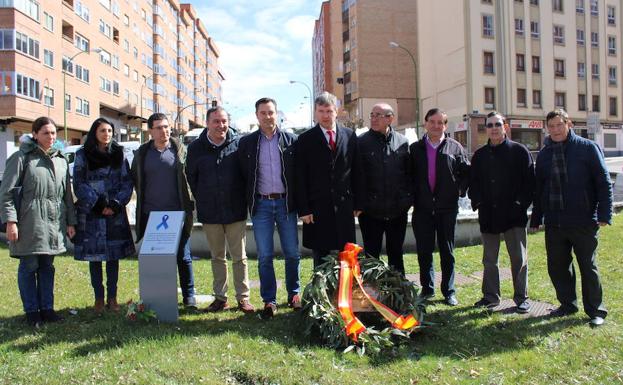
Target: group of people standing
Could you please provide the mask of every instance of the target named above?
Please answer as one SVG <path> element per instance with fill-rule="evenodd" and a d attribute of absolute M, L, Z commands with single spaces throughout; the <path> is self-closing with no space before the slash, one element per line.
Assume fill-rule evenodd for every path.
<path fill-rule="evenodd" d="M 303 222 L 303 246 L 312 250 L 314 269 L 324 262 L 326 256 L 356 239 L 355 217 L 359 222 L 365 253 L 379 259 L 384 235 L 389 265 L 404 275 L 403 249 L 410 207 L 420 270 L 421 298 L 428 300 L 435 296 L 433 253 L 438 246 L 441 266 L 441 292 L 447 305 L 456 306 L 454 239 L 459 197 L 468 194 L 478 213 L 484 249 L 483 297 L 474 306 L 492 308 L 500 303 L 498 260 L 500 240 L 503 235 L 511 260 L 515 304 L 519 313 L 530 311 L 527 288 L 528 263 L 526 237 L 529 207 L 534 204 L 530 229 L 539 229 L 544 217 L 548 270 L 561 305 L 552 315 L 564 316 L 578 311 L 571 251 L 575 252 L 581 272 L 584 308 L 594 326 L 603 324 L 606 315 L 595 257 L 599 227 L 611 222 L 613 193 L 601 150 L 594 143 L 575 135 L 566 111 L 554 110 L 546 117 L 549 134 L 535 164 L 527 147 L 508 139 L 506 118 L 494 111 L 486 119 L 487 144 L 474 153 L 471 163 L 462 145 L 447 135 L 447 115 L 436 107 L 425 114 L 426 135 L 412 145 L 392 127 L 395 117 L 392 107 L 384 102 L 374 105 L 370 113 L 370 131 L 360 136 L 337 122 L 337 98 L 324 91 L 314 101 L 315 126 L 298 137 L 279 127 L 276 100 L 262 97 L 254 104 L 259 129 L 243 137 L 230 130 L 227 111 L 218 106 L 207 110 L 207 129 L 186 148 L 172 134 L 166 114 L 154 113 L 147 122 L 151 140 L 138 147 L 131 168 L 114 138 L 114 125 L 102 117 L 93 123 L 82 149 L 76 153 L 73 187 L 77 200 L 74 204 L 66 159 L 54 146 L 56 127 L 48 117 L 34 120 L 32 134 L 8 160 L 0 191 L 0 217 L 6 224 L 11 256 L 19 257 L 18 284 L 27 320 L 32 324 L 61 319 L 53 309 L 54 256 L 65 251 L 64 235 L 74 240 L 76 259 L 88 261 L 95 298 L 94 311 L 119 310 L 116 293 L 120 259 L 136 253 L 125 208 L 136 188 L 136 235 L 141 240 L 150 211 L 184 211 L 186 215 L 177 260 L 184 306 L 196 307 L 190 240 L 195 208 L 209 244 L 215 300 L 205 310 L 215 312 L 229 309 L 227 252 L 231 257 L 237 309 L 252 314 L 246 251 L 246 219 L 250 215 L 257 249 L 263 319 L 273 318 L 277 311 L 277 285 L 274 268 L 274 234 L 276 226 L 285 263 L 285 279 L 288 307 L 301 309 L 298 219 Z M 106 294 L 104 289 L 102 262 L 106 262 Z M 22 204 L 17 204 L 15 189 L 19 189 Z"/>

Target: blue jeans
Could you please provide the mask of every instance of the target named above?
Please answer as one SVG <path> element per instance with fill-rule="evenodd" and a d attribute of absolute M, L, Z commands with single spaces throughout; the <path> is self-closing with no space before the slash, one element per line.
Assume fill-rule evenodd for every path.
<path fill-rule="evenodd" d="M 107 299 L 117 298 L 117 287 L 119 267 L 119 261 L 117 260 L 106 261 L 106 274 L 107 278 L 106 283 Z M 94 290 L 95 299 L 104 299 L 103 275 L 102 262 L 100 261 L 94 262 L 89 262 L 89 267 L 91 280 L 91 284 Z"/>
<path fill-rule="evenodd" d="M 284 198 L 273 200 L 257 198 L 256 213 L 252 217 L 253 228 L 258 255 L 258 267 L 260 279 L 260 293 L 264 303 L 276 303 L 276 281 L 273 263 L 274 255 L 273 235 L 276 222 L 285 261 L 285 267 L 286 287 L 289 299 L 300 292 L 299 267 L 300 259 L 298 240 L 297 216 L 295 211 L 286 213 L 286 202 Z"/>
<path fill-rule="evenodd" d="M 18 285 L 25 313 L 36 312 L 43 310 L 52 310 L 54 303 L 54 278 L 55 270 L 53 264 L 54 256 L 48 255 L 34 255 L 30 256 L 21 256 L 18 268 Z"/>
<path fill-rule="evenodd" d="M 180 241 L 177 257 L 177 262 L 180 286 L 182 291 L 183 298 L 186 299 L 195 296 L 194 279 L 191 251 L 190 250 L 190 237 L 186 236 L 182 234 Z"/>

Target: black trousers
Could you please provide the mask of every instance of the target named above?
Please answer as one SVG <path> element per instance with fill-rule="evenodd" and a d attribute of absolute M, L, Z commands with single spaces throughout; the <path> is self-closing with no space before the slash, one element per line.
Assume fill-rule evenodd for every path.
<path fill-rule="evenodd" d="M 598 233 L 599 227 L 596 223 L 594 226 L 571 227 L 562 227 L 545 226 L 545 238 L 547 257 L 548 272 L 554 286 L 557 297 L 563 308 L 570 310 L 577 310 L 576 279 L 575 269 L 572 260 L 572 249 L 575 254 L 580 271 L 583 304 L 585 313 L 592 318 L 596 316 L 605 317 L 608 313 L 602 301 L 603 293 L 596 261 L 596 251 L 598 243 Z"/>
<path fill-rule="evenodd" d="M 439 249 L 442 276 L 441 285 L 442 294 L 446 297 L 455 294 L 454 278 L 455 274 L 454 268 L 455 264 L 455 258 L 453 254 L 455 229 L 457 212 L 433 213 L 419 211 L 413 214 L 412 221 L 413 229 L 416 240 L 416 249 L 418 256 L 418 260 L 420 271 L 420 282 L 422 289 L 422 295 L 434 295 L 434 278 L 433 255 L 435 248 L 435 243 L 437 242 Z"/>
<path fill-rule="evenodd" d="M 378 259 L 380 255 L 382 247 L 383 235 L 385 235 L 386 243 L 386 251 L 388 258 L 388 264 L 396 270 L 400 272 L 404 275 L 405 271 L 403 257 L 403 247 L 406 231 L 408 215 L 407 211 L 395 218 L 385 220 L 372 217 L 363 213 L 358 218 L 366 254 Z"/>

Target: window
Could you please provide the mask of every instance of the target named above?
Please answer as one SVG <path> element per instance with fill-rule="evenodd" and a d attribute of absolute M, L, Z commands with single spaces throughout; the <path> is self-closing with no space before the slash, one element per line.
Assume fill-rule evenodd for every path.
<path fill-rule="evenodd" d="M 598 32 L 591 32 L 591 43 L 592 47 L 598 47 L 599 45 L 599 36 Z"/>
<path fill-rule="evenodd" d="M 515 34 L 518 36 L 523 36 L 524 34 L 524 23 L 523 19 L 515 19 Z"/>
<path fill-rule="evenodd" d="M 600 110 L 600 96 L 598 95 L 593 95 L 592 98 L 592 111 L 595 112 L 599 112 Z"/>
<path fill-rule="evenodd" d="M 563 12 L 563 1 L 561 0 L 552 0 L 552 7 L 553 11 L 558 12 Z"/>
<path fill-rule="evenodd" d="M 599 64 L 592 64 L 591 69 L 592 67 L 592 78 L 595 79 L 599 79 Z"/>
<path fill-rule="evenodd" d="M 130 70 L 128 65 L 126 64 L 124 64 L 124 69 L 123 71 L 125 76 L 128 77 L 129 77 Z"/>
<path fill-rule="evenodd" d="M 539 23 L 537 22 L 531 21 L 531 37 L 537 39 L 540 37 L 540 30 Z"/>
<path fill-rule="evenodd" d="M 584 94 L 579 94 L 578 97 L 578 110 L 581 111 L 586 111 L 586 95 Z"/>
<path fill-rule="evenodd" d="M 46 12 L 44 12 L 44 28 L 52 32 L 54 31 L 54 18 Z"/>
<path fill-rule="evenodd" d="M 586 0 L 576 0 L 576 13 L 581 14 L 585 13 L 584 12 L 584 1 Z"/>
<path fill-rule="evenodd" d="M 482 18 L 482 32 L 483 36 L 488 37 L 492 37 L 494 36 L 493 25 L 493 16 L 491 15 L 483 15 Z"/>
<path fill-rule="evenodd" d="M 113 94 L 115 95 L 119 95 L 119 91 L 120 87 L 119 82 L 115 81 L 113 81 Z"/>
<path fill-rule="evenodd" d="M 617 114 L 617 98 L 615 97 L 609 97 L 609 115 L 612 116 L 616 116 Z"/>
<path fill-rule="evenodd" d="M 525 55 L 523 54 L 516 54 L 516 71 L 521 72 L 525 72 Z"/>
<path fill-rule="evenodd" d="M 25 14 L 34 20 L 39 21 L 39 3 L 34 0 L 0 0 L 0 8 L 12 7 L 16 9 Z"/>
<path fill-rule="evenodd" d="M 118 70 L 119 68 L 120 59 L 118 55 L 114 55 L 113 53 L 111 60 L 111 63 L 112 67 Z"/>
<path fill-rule="evenodd" d="M 111 66 L 111 57 L 110 53 L 104 50 L 101 50 L 99 54 L 100 56 L 100 62 L 109 66 Z"/>
<path fill-rule="evenodd" d="M 530 5 L 534 5 L 537 6 L 539 5 L 539 1 L 537 0 L 530 0 Z"/>
<path fill-rule="evenodd" d="M 616 8 L 613 6 L 608 6 L 607 9 L 607 23 L 612 26 L 616 25 Z"/>
<path fill-rule="evenodd" d="M 16 31 L 15 34 L 15 49 L 25 54 L 35 58 L 39 59 L 39 41 L 31 38 L 24 34 Z"/>
<path fill-rule="evenodd" d="M 90 49 L 90 44 L 89 40 L 77 33 L 75 35 L 75 47 L 83 51 L 88 52 Z"/>
<path fill-rule="evenodd" d="M 138 72 L 135 70 L 134 69 L 132 79 L 136 82 L 138 82 L 138 77 L 139 79 Z"/>
<path fill-rule="evenodd" d="M 54 54 L 53 52 L 46 49 L 44 49 L 44 64 L 49 67 L 53 68 L 54 66 Z"/>
<path fill-rule="evenodd" d="M 481 0 L 482 3 L 491 4 L 492 4 L 492 0 Z M 143 12 L 144 14 L 144 11 Z"/>
<path fill-rule="evenodd" d="M 565 77 L 565 63 L 564 59 L 555 59 L 554 62 L 555 76 L 558 77 Z"/>
<path fill-rule="evenodd" d="M 563 92 L 556 92 L 555 94 L 555 98 L 554 103 L 555 101 L 555 107 L 559 107 L 567 109 L 566 108 L 566 94 Z"/>
<path fill-rule="evenodd" d="M 526 107 L 526 89 L 520 88 L 518 88 L 517 91 L 517 106 L 520 107 Z"/>
<path fill-rule="evenodd" d="M 133 49 L 133 55 L 135 59 L 138 59 L 138 50 L 135 46 Z"/>
<path fill-rule="evenodd" d="M 616 54 L 616 37 L 614 36 L 608 36 L 608 55 L 615 56 Z"/>
<path fill-rule="evenodd" d="M 65 100 L 64 105 L 65 103 L 65 110 L 67 111 L 71 111 L 71 96 L 69 94 L 65 94 Z"/>
<path fill-rule="evenodd" d="M 67 56 L 63 56 L 62 63 L 62 70 L 68 73 L 73 74 L 73 63 Z"/>
<path fill-rule="evenodd" d="M 485 102 L 485 106 L 484 104 L 485 109 L 494 109 L 495 107 L 495 90 L 494 88 L 486 87 L 484 90 Z"/>
<path fill-rule="evenodd" d="M 532 56 L 532 72 L 535 73 L 540 73 L 540 56 Z"/>
<path fill-rule="evenodd" d="M 90 79 L 90 71 L 86 68 L 85 68 L 80 65 L 76 64 L 75 69 L 75 74 L 76 78 L 84 82 L 89 83 Z"/>
<path fill-rule="evenodd" d="M 99 0 L 99 3 L 104 6 L 107 10 L 110 10 L 111 6 L 111 0 Z"/>
<path fill-rule="evenodd" d="M 590 11 L 592 16 L 598 16 L 599 11 L 598 10 L 598 0 L 590 0 Z"/>
<path fill-rule="evenodd" d="M 586 74 L 586 66 L 584 62 L 578 62 L 577 65 L 577 72 L 578 78 L 583 79 L 585 78 Z"/>
<path fill-rule="evenodd" d="M 99 31 L 108 38 L 111 39 L 112 37 L 112 27 L 107 23 L 104 20 L 100 19 L 99 22 Z"/>
<path fill-rule="evenodd" d="M 76 113 L 87 116 L 90 115 L 90 106 L 88 101 L 84 99 L 77 97 L 76 98 Z"/>
<path fill-rule="evenodd" d="M 577 29 L 576 32 L 576 39 L 577 45 L 582 46 L 584 46 L 585 42 L 585 34 L 583 29 Z"/>
<path fill-rule="evenodd" d="M 103 77 L 100 77 L 100 90 L 110 93 L 112 89 L 112 86 L 111 81 Z"/>
<path fill-rule="evenodd" d="M 485 74 L 494 74 L 494 57 L 492 52 L 484 52 L 483 59 L 483 66 L 484 66 L 483 70 Z"/>
<path fill-rule="evenodd" d="M 608 81 L 609 85 L 614 86 L 618 85 L 617 84 L 617 68 L 613 66 L 610 66 L 608 69 Z"/>
<path fill-rule="evenodd" d="M 129 18 L 127 14 L 124 14 L 123 17 L 123 23 L 125 26 L 129 26 Z"/>
<path fill-rule="evenodd" d="M 16 76 L 16 94 L 26 97 L 39 100 L 40 88 L 40 82 L 32 78 L 25 76 L 21 74 L 17 73 Z"/>
<path fill-rule="evenodd" d="M 541 106 L 541 91 L 539 90 L 533 90 L 532 94 L 533 106 L 535 108 L 540 108 Z"/>
<path fill-rule="evenodd" d="M 604 147 L 607 148 L 617 148 L 617 134 L 613 133 L 604 133 L 603 135 L 604 143 Z"/>
<path fill-rule="evenodd" d="M 54 90 L 46 86 L 44 86 L 43 95 L 43 104 L 46 106 L 54 106 Z"/>
<path fill-rule="evenodd" d="M 81 0 L 77 0 L 74 9 L 75 12 L 79 17 L 88 22 L 90 22 L 90 13 L 89 9 Z"/>
<path fill-rule="evenodd" d="M 563 46 L 565 42 L 564 33 L 564 27 L 560 25 L 554 25 L 553 28 L 553 33 L 554 43 L 557 44 L 563 44 Z"/>

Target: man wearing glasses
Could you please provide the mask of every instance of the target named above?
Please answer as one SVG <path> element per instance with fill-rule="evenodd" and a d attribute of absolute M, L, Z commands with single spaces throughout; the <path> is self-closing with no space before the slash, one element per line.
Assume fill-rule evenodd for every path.
<path fill-rule="evenodd" d="M 483 297 L 473 305 L 477 307 L 494 308 L 500 304 L 500 288 L 498 262 L 501 235 L 503 235 L 510 259 L 516 309 L 517 313 L 528 313 L 531 306 L 528 300 L 527 285 L 528 267 L 526 241 L 527 210 L 532 202 L 534 183 L 534 166 L 532 156 L 525 146 L 507 138 L 506 134 L 508 126 L 504 116 L 495 111 L 488 114 L 486 121 L 487 144 L 477 150 L 472 159 L 470 175 L 469 195 L 473 211 L 478 211 L 483 249 L 483 261 L 484 269 L 482 285 Z"/>
<path fill-rule="evenodd" d="M 407 223 L 407 212 L 413 201 L 411 189 L 411 177 L 409 161 L 409 144 L 407 138 L 393 129 L 391 125 L 394 119 L 394 113 L 391 105 L 380 103 L 373 106 L 370 116 L 370 130 L 358 138 L 358 142 L 362 163 L 364 189 L 361 193 L 363 211 L 358 217 L 366 254 L 379 259 L 384 233 L 386 240 L 386 250 L 389 265 L 404 275 L 403 248 Z"/>

